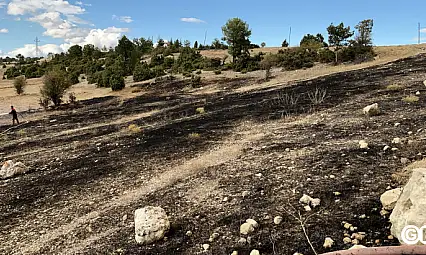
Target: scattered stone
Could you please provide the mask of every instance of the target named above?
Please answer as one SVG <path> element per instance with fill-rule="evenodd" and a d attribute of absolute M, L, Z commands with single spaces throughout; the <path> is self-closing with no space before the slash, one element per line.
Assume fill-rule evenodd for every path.
<path fill-rule="evenodd" d="M 327 237 L 324 242 L 323 247 L 326 248 L 331 248 L 333 246 L 334 242 L 331 238 Z"/>
<path fill-rule="evenodd" d="M 302 254 L 297 252 L 292 255 L 304 255 Z"/>
<path fill-rule="evenodd" d="M 163 239 L 166 234 L 170 228 L 170 223 L 166 213 L 163 208 L 158 207 L 148 206 L 141 209 L 135 210 L 135 238 L 137 243 L 142 244 L 151 244 L 159 240 Z"/>
<path fill-rule="evenodd" d="M 23 164 L 24 163 L 18 162 L 15 163 L 11 160 L 7 160 L 3 165 L 0 171 L 0 179 L 3 179 L 12 177 L 16 175 L 23 174 L 29 171 L 29 168 Z"/>
<path fill-rule="evenodd" d="M 393 240 L 394 238 L 394 236 L 393 235 L 389 235 L 388 238 L 389 240 Z"/>
<path fill-rule="evenodd" d="M 187 231 L 186 234 L 186 236 L 190 237 L 190 235 L 191 237 L 193 233 L 192 232 L 192 231 Z"/>
<path fill-rule="evenodd" d="M 393 148 L 390 150 L 394 151 L 398 151 L 398 148 Z"/>
<path fill-rule="evenodd" d="M 401 143 L 401 139 L 399 138 L 394 138 L 392 141 L 393 144 L 400 144 Z"/>
<path fill-rule="evenodd" d="M 243 191 L 242 194 L 243 197 L 246 197 L 251 194 L 250 193 L 249 191 Z"/>
<path fill-rule="evenodd" d="M 320 205 L 321 201 L 319 198 L 316 198 L 311 200 L 311 204 L 314 208 Z"/>
<path fill-rule="evenodd" d="M 286 152 L 290 152 L 290 148 L 286 148 L 285 150 Z"/>
<path fill-rule="evenodd" d="M 401 124 L 399 123 L 395 123 L 394 126 L 397 127 Z"/>
<path fill-rule="evenodd" d="M 350 231 L 355 232 L 353 231 L 357 230 L 357 227 L 351 226 L 350 229 Z"/>
<path fill-rule="evenodd" d="M 257 228 L 258 226 L 258 224 L 255 220 L 251 219 L 247 219 L 246 222 L 247 223 L 251 224 L 254 228 Z"/>
<path fill-rule="evenodd" d="M 364 239 L 365 235 L 358 233 L 353 233 L 351 237 L 353 239 L 355 239 L 361 241 Z"/>
<path fill-rule="evenodd" d="M 386 151 L 390 149 L 390 146 L 385 146 L 383 149 L 383 151 Z"/>
<path fill-rule="evenodd" d="M 278 225 L 282 222 L 283 218 L 280 216 L 276 216 L 274 219 L 274 224 Z"/>
<path fill-rule="evenodd" d="M 305 194 L 300 198 L 299 202 L 303 203 L 304 204 L 309 204 L 312 199 L 311 197 Z"/>
<path fill-rule="evenodd" d="M 224 202 L 228 202 L 229 198 L 228 197 L 224 197 L 222 201 Z"/>
<path fill-rule="evenodd" d="M 205 251 L 209 250 L 210 246 L 209 244 L 203 244 L 202 246 Z"/>
<path fill-rule="evenodd" d="M 254 228 L 252 224 L 245 222 L 247 223 L 243 223 L 240 227 L 240 233 L 246 235 L 250 234 L 251 233 L 254 231 Z"/>
<path fill-rule="evenodd" d="M 378 239 L 376 239 L 375 242 L 375 244 L 380 244 L 382 242 Z"/>
<path fill-rule="evenodd" d="M 330 179 L 334 179 L 335 177 L 335 175 L 330 175 L 329 177 Z"/>
<path fill-rule="evenodd" d="M 238 255 L 238 251 L 233 251 L 231 255 Z"/>
<path fill-rule="evenodd" d="M 360 140 L 362 141 L 359 141 L 360 148 L 363 149 L 367 149 L 368 147 L 368 143 L 364 140 Z"/>
<path fill-rule="evenodd" d="M 375 104 L 370 105 L 363 108 L 363 113 L 366 115 L 370 116 L 374 116 L 380 114 L 380 111 L 379 106 L 376 102 Z"/>
<path fill-rule="evenodd" d="M 308 211 L 312 211 L 311 207 L 309 205 L 305 205 L 307 206 L 304 206 L 305 211 L 310 212 Z"/>
<path fill-rule="evenodd" d="M 242 237 L 242 239 L 241 237 L 238 241 L 238 244 L 243 245 L 245 245 L 247 243 L 247 239 Z"/>
<path fill-rule="evenodd" d="M 408 225 L 412 225 L 422 229 L 426 220 L 426 204 L 424 199 L 424 195 L 426 192 L 426 168 L 417 168 L 412 171 L 411 177 L 406 185 L 403 190 L 398 200 L 390 217 L 390 221 L 392 224 L 391 230 L 391 234 L 399 240 L 402 241 L 401 235 L 403 228 Z"/>
<path fill-rule="evenodd" d="M 366 215 L 364 214 L 362 215 L 361 216 L 360 214 L 359 219 L 365 219 L 366 217 Z"/>
<path fill-rule="evenodd" d="M 339 192 L 334 192 L 332 193 L 336 196 L 340 196 L 342 194 Z"/>
<path fill-rule="evenodd" d="M 408 164 L 410 162 L 409 159 L 405 158 L 401 158 L 401 163 L 404 164 Z"/>
<path fill-rule="evenodd" d="M 368 248 L 362 245 L 354 245 L 354 246 L 348 249 L 349 250 L 353 250 L 357 249 Z"/>
<path fill-rule="evenodd" d="M 345 230 L 346 229 L 350 229 L 352 226 L 353 228 L 352 224 L 345 222 L 344 225 Z"/>
<path fill-rule="evenodd" d="M 126 213 L 122 218 L 123 223 L 124 222 L 127 221 L 128 217 Z"/>
<path fill-rule="evenodd" d="M 386 216 L 385 215 L 389 214 L 389 212 L 383 209 L 380 211 L 380 215 L 382 216 Z"/>
<path fill-rule="evenodd" d="M 344 244 L 348 244 L 352 242 L 352 239 L 348 237 L 345 237 L 343 240 Z"/>
<path fill-rule="evenodd" d="M 419 90 L 418 92 L 417 90 L 416 95 L 420 95 L 421 94 Z"/>
<path fill-rule="evenodd" d="M 254 251 L 253 249 L 250 253 L 250 255 L 260 255 L 260 252 L 259 251 L 254 249 Z"/>
<path fill-rule="evenodd" d="M 389 190 L 385 192 L 385 193 L 381 195 L 380 200 L 384 209 L 388 211 L 393 210 L 396 204 L 398 199 L 400 196 L 402 192 L 402 189 L 400 188 L 396 188 L 398 189 Z"/>
<path fill-rule="evenodd" d="M 406 134 L 411 135 L 414 133 L 411 131 L 410 131 Z"/>
<path fill-rule="evenodd" d="M 423 83 L 426 87 L 426 79 Z"/>
<path fill-rule="evenodd" d="M 353 240 L 352 241 L 353 246 L 354 245 L 358 245 L 359 244 L 359 240 L 355 239 Z"/>
<path fill-rule="evenodd" d="M 213 242 L 215 240 L 220 236 L 219 233 L 214 233 L 210 236 L 209 241 L 209 242 Z"/>
<path fill-rule="evenodd" d="M 260 178 L 261 176 L 262 178 L 262 173 L 258 173 L 256 174 L 255 175 L 255 176 Z"/>

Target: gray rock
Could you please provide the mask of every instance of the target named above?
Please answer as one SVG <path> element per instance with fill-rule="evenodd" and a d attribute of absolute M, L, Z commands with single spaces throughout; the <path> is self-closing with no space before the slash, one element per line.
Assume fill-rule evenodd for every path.
<path fill-rule="evenodd" d="M 136 242 L 143 245 L 146 244 L 151 244 L 155 242 L 164 238 L 165 234 L 169 231 L 170 227 L 170 223 L 168 217 L 166 213 L 163 208 L 158 207 L 148 206 L 141 209 L 135 210 L 135 236 Z"/>
<path fill-rule="evenodd" d="M 274 224 L 278 225 L 282 222 L 283 218 L 280 216 L 276 216 L 274 219 Z"/>
<path fill-rule="evenodd" d="M 401 194 L 402 190 L 401 188 L 396 188 L 398 189 L 389 190 L 385 192 L 385 193 L 381 195 L 380 200 L 384 209 L 388 211 L 393 210 L 397 202 L 397 201 Z"/>
<path fill-rule="evenodd" d="M 363 108 L 363 113 L 366 115 L 370 116 L 374 116 L 380 114 L 380 111 L 379 106 L 376 102 L 375 104 L 370 105 Z"/>
<path fill-rule="evenodd" d="M 426 168 L 419 168 L 413 170 L 412 175 L 408 182 L 404 188 L 400 196 L 390 217 L 390 221 L 392 224 L 391 230 L 391 234 L 399 239 L 402 244 L 401 233 L 404 227 L 409 225 L 413 225 L 419 228 L 423 227 L 426 221 L 426 205 L 425 201 L 426 187 Z"/>
<path fill-rule="evenodd" d="M 240 233 L 246 235 L 250 234 L 251 233 L 254 231 L 254 228 L 252 224 L 245 222 L 247 223 L 243 223 L 240 227 Z"/>
<path fill-rule="evenodd" d="M 0 170 L 0 179 L 3 179 L 12 177 L 19 174 L 23 174 L 29 171 L 29 168 L 24 165 L 23 163 L 19 162 L 14 163 L 12 160 L 9 160 L 5 162 Z"/>

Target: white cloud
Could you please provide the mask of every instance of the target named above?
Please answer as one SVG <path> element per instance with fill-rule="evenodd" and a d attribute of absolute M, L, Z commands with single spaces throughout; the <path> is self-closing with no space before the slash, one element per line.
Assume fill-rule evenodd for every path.
<path fill-rule="evenodd" d="M 81 14 L 85 12 L 85 9 L 79 6 L 70 4 L 68 1 L 60 0 L 45 0 L 41 1 L 27 0 L 12 0 L 9 4 L 7 13 L 10 15 L 20 15 L 31 14 L 41 10 L 49 12 L 58 12 L 63 14 L 70 15 Z"/>
<path fill-rule="evenodd" d="M 85 6 L 93 6 L 90 4 L 86 4 L 80 1 L 76 1 L 75 3 L 76 5 Z"/>
<path fill-rule="evenodd" d="M 132 18 L 129 16 L 122 16 L 112 15 L 112 19 L 115 20 L 119 20 L 120 22 L 129 23 L 133 22 Z"/>
<path fill-rule="evenodd" d="M 7 5 L 6 2 L 2 1 L 0 1 L 0 9 L 5 8 L 3 7 Z"/>
<path fill-rule="evenodd" d="M 193 23 L 206 23 L 206 22 L 200 19 L 196 18 L 192 18 L 194 17 L 190 18 L 181 18 L 180 20 L 184 22 Z"/>
<path fill-rule="evenodd" d="M 36 57 L 36 45 L 34 44 L 27 44 L 23 46 L 25 47 L 14 49 L 16 50 L 11 51 L 4 55 L 5 56 L 13 57 L 19 54 L 21 54 L 26 57 Z M 59 53 L 63 51 L 64 49 L 57 45 L 53 44 L 45 44 L 47 45 L 43 45 L 39 46 L 39 50 L 41 54 L 45 56 L 46 55 L 50 53 Z"/>
<path fill-rule="evenodd" d="M 3 33 L 9 33 L 9 30 L 5 28 L 1 29 L 0 30 L 0 34 Z"/>

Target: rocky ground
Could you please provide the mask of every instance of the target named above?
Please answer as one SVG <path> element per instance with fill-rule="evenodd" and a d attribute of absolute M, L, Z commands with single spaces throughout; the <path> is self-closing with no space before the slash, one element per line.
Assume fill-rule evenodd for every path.
<path fill-rule="evenodd" d="M 247 92 L 238 92 L 244 81 L 223 87 L 218 93 L 201 94 L 172 91 L 165 86 L 137 98 L 124 101 L 111 97 L 83 101 L 80 105 L 51 113 L 9 131 L 10 126 L 0 126 L 0 161 L 11 160 L 23 162 L 31 169 L 28 173 L 0 181 L 0 254 L 230 254 L 234 251 L 244 255 L 256 248 L 262 254 L 314 254 L 297 218 L 307 221 L 303 225 L 315 250 L 319 253 L 352 247 L 343 241 L 345 233 L 366 232 L 360 243 L 367 246 L 398 245 L 398 240 L 391 239 L 387 216 L 381 216 L 380 194 L 398 184 L 392 182 L 391 174 L 413 161 L 422 159 L 426 148 L 424 124 L 426 119 L 425 54 L 376 67 L 331 75 L 308 81 Z M 135 242 L 133 216 L 135 210 L 148 205 L 163 207 L 170 218 L 171 229 L 163 240 L 149 246 L 140 246 Z M 307 212 L 299 201 L 304 193 L 321 200 L 321 204 Z M 240 226 L 248 219 L 255 219 L 260 225 L 249 235 L 240 234 Z M 363 115 L 362 108 L 378 102 L 382 114 L 372 117 Z M 331 248 L 322 247 L 327 236 L 335 241 Z M 353 225 L 357 230 L 345 229 L 343 221 Z M 360 149 L 359 140 L 368 142 L 368 148 Z M 276 216 L 282 216 L 281 224 L 273 223 Z M 401 143 L 391 142 L 400 137 Z M 413 100 L 416 93 L 419 101 Z"/>

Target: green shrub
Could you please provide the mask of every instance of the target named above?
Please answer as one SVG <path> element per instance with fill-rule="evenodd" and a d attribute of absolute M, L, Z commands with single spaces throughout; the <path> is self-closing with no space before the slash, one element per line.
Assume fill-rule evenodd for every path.
<path fill-rule="evenodd" d="M 330 63 L 335 61 L 335 53 L 329 49 L 327 48 L 325 49 L 320 49 L 318 52 L 318 61 L 322 63 Z"/>
<path fill-rule="evenodd" d="M 164 64 L 163 65 L 165 69 L 169 69 L 172 68 L 175 62 L 175 60 L 174 59 L 170 57 L 166 57 L 164 60 Z"/>
<path fill-rule="evenodd" d="M 150 67 L 153 67 L 162 65 L 164 62 L 164 57 L 161 55 L 153 55 L 155 56 L 151 57 Z"/>
<path fill-rule="evenodd" d="M 163 67 L 159 66 L 155 66 L 152 70 L 154 77 L 160 77 L 166 75 L 165 71 L 164 71 Z"/>
<path fill-rule="evenodd" d="M 292 49 L 288 49 L 284 51 L 280 50 L 278 54 L 277 54 L 279 66 L 283 67 L 286 70 L 295 70 L 303 68 L 309 68 L 313 66 L 316 58 L 316 53 L 317 52 L 306 49 L 300 48 L 294 48 Z"/>
<path fill-rule="evenodd" d="M 54 70 L 56 71 L 51 71 L 46 74 L 43 81 L 43 86 L 40 91 L 41 95 L 41 101 L 43 102 L 51 100 L 55 106 L 60 105 L 62 101 L 62 97 L 63 97 L 66 91 L 70 87 L 70 83 L 67 77 L 66 72 L 58 70 Z"/>
<path fill-rule="evenodd" d="M 133 78 L 134 82 L 138 82 L 148 80 L 155 77 L 155 75 L 154 74 L 146 63 L 142 63 L 144 64 L 137 64 L 133 73 Z"/>
<path fill-rule="evenodd" d="M 72 72 L 68 74 L 68 78 L 70 82 L 71 85 L 78 84 L 79 82 L 79 74 L 76 72 Z"/>
<path fill-rule="evenodd" d="M 26 86 L 27 85 L 26 80 L 24 76 L 20 76 L 16 78 L 15 78 L 13 83 L 17 94 L 20 95 L 23 93 Z"/>
<path fill-rule="evenodd" d="M 110 77 L 109 83 L 113 91 L 118 91 L 124 89 L 125 85 L 124 77 L 114 74 Z"/>
<path fill-rule="evenodd" d="M 197 87 L 201 85 L 201 77 L 197 75 L 192 75 L 191 78 L 191 83 L 192 87 Z"/>
<path fill-rule="evenodd" d="M 356 45 L 354 46 L 352 45 L 350 46 L 342 49 L 340 53 L 339 54 L 339 61 L 345 62 L 349 62 L 353 61 L 357 63 L 360 63 L 373 60 L 376 55 L 373 49 L 373 47 L 369 46 L 360 46 Z"/>

